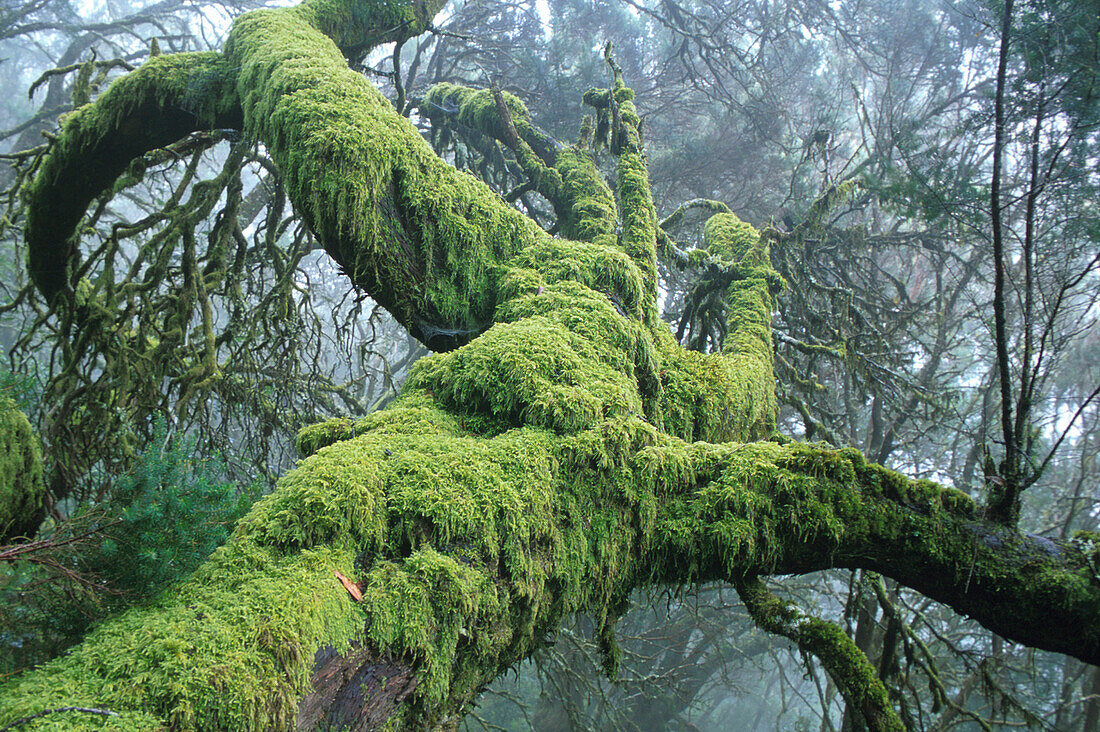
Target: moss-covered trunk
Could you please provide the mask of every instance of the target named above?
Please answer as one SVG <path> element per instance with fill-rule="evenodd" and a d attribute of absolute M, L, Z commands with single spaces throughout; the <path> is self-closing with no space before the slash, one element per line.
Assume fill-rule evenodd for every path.
<path fill-rule="evenodd" d="M 892 728 L 898 721 L 846 637 L 764 595 L 757 577 L 847 566 L 877 570 L 977 618 L 1003 636 L 1100 662 L 1100 588 L 1084 552 L 986 525 L 964 495 L 866 464 L 857 452 L 776 442 L 770 315 L 779 279 L 770 267 L 765 236 L 726 213 L 713 217 L 706 228 L 707 248 L 725 267 L 730 318 L 725 353 L 706 356 L 680 349 L 656 316 L 656 227 L 632 95 L 619 78 L 588 101 L 609 120 L 608 144 L 618 159 L 616 187 L 581 185 L 596 172 L 583 145 L 549 155 L 504 102 L 480 109 L 487 130 L 513 116 L 503 133 L 533 168 L 558 173 L 554 205 L 569 213 L 571 239 L 554 239 L 471 178 L 445 165 L 362 77 L 348 70 L 344 56 L 423 30 L 439 3 L 313 0 L 295 8 L 252 12 L 235 22 L 224 53 L 151 61 L 69 119 L 30 193 L 27 235 L 32 275 L 57 307 L 71 307 L 69 271 L 45 266 L 76 257 L 71 233 L 89 197 L 73 174 L 91 157 L 109 159 L 103 170 L 121 172 L 134 152 L 176 134 L 181 106 L 194 126 L 237 120 L 272 152 L 298 210 L 349 275 L 438 353 L 420 363 L 396 404 L 355 424 L 337 420 L 305 430 L 298 441 L 306 459 L 242 520 L 230 541 L 184 584 L 98 628 L 73 653 L 6 683 L 0 694 L 0 725 L 48 709 L 88 706 L 117 713 L 94 718 L 106 728 L 265 729 L 451 725 L 484 685 L 537 648 L 568 613 L 584 610 L 596 619 L 610 672 L 617 663 L 613 627 L 631 591 L 645 584 L 724 580 L 737 584 L 762 626 L 791 636 L 819 655 L 873 727 Z M 80 727 L 86 712 L 51 713 L 27 724 Z M 161 136 L 131 130 L 136 109 Z M 105 190 L 113 181 L 105 172 L 94 184 Z M 58 228 L 59 205 L 72 226 Z"/>

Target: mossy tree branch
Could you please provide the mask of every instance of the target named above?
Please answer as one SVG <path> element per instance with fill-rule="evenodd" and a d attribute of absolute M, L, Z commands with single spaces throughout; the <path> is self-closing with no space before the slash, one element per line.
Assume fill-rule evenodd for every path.
<path fill-rule="evenodd" d="M 76 111 L 65 120 L 60 137 L 45 158 L 27 193 L 29 201 L 25 236 L 28 249 L 28 272 L 41 293 L 51 304 L 62 293 L 71 291 L 70 274 L 76 269 L 78 257 L 74 233 L 90 202 L 110 188 L 136 158 L 151 150 L 167 146 L 195 130 L 212 127 L 241 127 L 241 115 L 233 97 L 223 100 L 227 76 L 224 58 L 214 52 L 158 56 L 117 82 L 93 104 Z"/>
<path fill-rule="evenodd" d="M 451 725 L 489 680 L 532 653 L 570 612 L 589 612 L 614 668 L 614 624 L 632 590 L 649 584 L 723 580 L 739 585 L 763 619 L 771 599 L 760 595 L 756 577 L 843 567 L 873 569 L 948 604 L 1008 638 L 1100 663 L 1100 589 L 1092 556 L 1071 544 L 1047 542 L 983 522 L 966 495 L 867 464 L 858 452 L 765 441 L 776 428 L 770 317 L 780 279 L 769 267 L 768 238 L 726 213 L 707 224 L 708 249 L 735 269 L 722 296 L 727 305 L 725 347 L 713 355 L 683 351 L 655 316 L 656 223 L 641 146 L 641 121 L 613 63 L 613 88 L 590 96 L 606 112 L 617 164 L 620 241 L 554 239 L 482 185 L 441 163 L 414 129 L 344 61 L 375 39 L 392 39 L 426 24 L 435 8 L 413 3 L 318 0 L 295 8 L 258 11 L 236 20 L 223 55 L 195 59 L 225 73 L 201 109 L 237 110 L 247 134 L 265 143 L 292 199 L 335 261 L 424 341 L 443 352 L 419 362 L 400 400 L 358 422 L 332 421 L 304 430 L 298 442 L 307 457 L 240 521 L 232 539 L 184 584 L 100 627 L 70 654 L 9 682 L 0 694 L 0 723 L 59 706 L 108 707 L 119 712 L 103 728 L 287 729 L 296 726 Z M 65 188 L 63 171 L 80 165 L 99 118 L 115 134 L 131 95 L 119 84 L 64 129 L 42 185 Z M 853 701 L 891 723 L 858 659 L 835 667 Z M 178 98 L 193 76 L 167 74 L 175 94 L 151 93 L 149 99 Z M 31 188 L 30 207 L 45 206 L 43 188 Z M 355 578 L 358 602 L 335 574 Z M 827 656 L 840 638 L 812 648 Z M 149 88 L 165 89 L 151 67 Z M 42 240 L 67 243 L 69 231 Z"/>
<path fill-rule="evenodd" d="M 432 85 L 420 108 L 433 123 L 433 130 L 471 131 L 502 142 L 511 150 L 533 189 L 546 198 L 553 206 L 562 236 L 570 239 L 615 245 L 619 213 L 612 191 L 598 171 L 592 154 L 583 140 L 574 145 L 563 145 L 532 122 L 526 106 L 512 94 L 473 89 L 447 83 Z"/>
<path fill-rule="evenodd" d="M 905 728 L 896 712 L 891 708 L 886 688 L 865 655 L 839 626 L 813 617 L 806 616 L 790 604 L 782 601 L 771 592 L 759 578 L 752 577 L 736 585 L 738 592 L 754 620 L 761 628 L 790 639 L 804 652 L 815 655 L 843 692 L 868 729 L 901 731 Z"/>

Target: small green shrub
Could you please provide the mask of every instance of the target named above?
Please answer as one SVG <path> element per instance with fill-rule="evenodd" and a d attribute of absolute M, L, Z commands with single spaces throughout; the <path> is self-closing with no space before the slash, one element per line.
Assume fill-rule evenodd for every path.
<path fill-rule="evenodd" d="M 151 601 L 164 589 L 192 571 L 227 539 L 235 523 L 257 497 L 257 485 L 245 487 L 224 480 L 225 471 L 220 458 L 198 455 L 194 438 L 169 438 L 161 426 L 130 473 L 117 479 L 105 501 L 79 509 L 71 519 L 42 530 L 37 538 L 51 540 L 58 546 L 44 549 L 50 562 L 25 561 L 0 565 L 0 674 L 44 661 L 80 641 L 93 624 L 125 608 Z"/>
<path fill-rule="evenodd" d="M 135 470 L 117 482 L 99 520 L 105 537 L 95 550 L 82 557 L 80 564 L 84 573 L 99 578 L 107 588 L 118 595 L 107 604 L 129 605 L 152 598 L 162 589 L 193 570 L 228 537 L 233 525 L 256 498 L 255 485 L 242 490 L 237 484 L 223 481 L 224 470 L 220 458 L 197 456 L 193 439 L 166 440 L 162 429 L 143 454 Z"/>

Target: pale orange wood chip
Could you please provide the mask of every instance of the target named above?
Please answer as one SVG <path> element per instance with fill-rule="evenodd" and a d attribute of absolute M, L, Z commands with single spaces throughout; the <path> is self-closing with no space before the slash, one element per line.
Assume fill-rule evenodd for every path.
<path fill-rule="evenodd" d="M 348 592 L 357 603 L 362 600 L 362 593 L 358 586 L 339 571 L 335 570 L 335 575 Z"/>

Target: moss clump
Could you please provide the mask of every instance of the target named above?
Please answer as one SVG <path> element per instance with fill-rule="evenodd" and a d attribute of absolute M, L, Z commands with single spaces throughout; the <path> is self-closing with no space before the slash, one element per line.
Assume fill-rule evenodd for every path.
<path fill-rule="evenodd" d="M 421 674 L 417 694 L 423 714 L 472 699 L 488 675 L 536 646 L 547 628 L 555 627 L 563 613 L 585 607 L 606 608 L 627 579 L 637 574 L 638 547 L 647 545 L 656 512 L 654 496 L 636 486 L 628 462 L 640 447 L 656 439 L 657 431 L 637 418 L 603 419 L 566 437 L 532 426 L 509 429 L 489 439 L 466 431 L 464 414 L 442 412 L 415 382 L 392 408 L 354 424 L 355 436 L 320 449 L 281 481 L 276 492 L 259 503 L 238 528 L 237 539 L 290 550 L 316 544 L 355 547 L 367 638 L 380 647 L 414 661 Z M 650 519 L 641 526 L 621 520 L 642 505 Z M 484 337 L 440 359 L 453 359 L 475 351 L 485 341 Z M 537 324 L 533 316 L 519 322 Z"/>
<path fill-rule="evenodd" d="M 705 247 L 713 254 L 731 258 L 741 271 L 727 288 L 727 334 L 721 355 L 685 351 L 668 336 L 658 334 L 657 348 L 661 358 L 662 409 L 668 431 L 687 440 L 719 441 L 767 439 L 774 431 L 778 407 L 775 396 L 771 318 L 775 293 L 782 284 L 769 265 L 767 242 L 752 227 L 730 213 L 712 215 L 705 227 Z"/>
<path fill-rule="evenodd" d="M 497 107 L 492 91 L 474 89 L 444 82 L 433 85 L 425 95 L 422 104 L 426 113 L 436 125 L 446 125 L 451 117 L 462 125 L 499 140 L 507 139 L 508 133 Z M 543 148 L 553 145 L 549 137 L 532 123 L 529 112 L 521 100 L 507 92 L 500 92 L 507 108 L 510 119 L 517 133 L 527 144 Z"/>
<path fill-rule="evenodd" d="M 538 273 L 540 283 L 577 282 L 603 294 L 628 317 L 640 320 L 645 299 L 643 280 L 641 273 L 633 262 L 621 251 L 594 243 L 552 239 L 546 239 L 524 247 L 510 262 L 510 268 L 501 284 L 502 301 L 513 296 L 529 294 L 533 276 L 521 270 Z"/>
<path fill-rule="evenodd" d="M 0 723 L 54 705 L 86 704 L 136 712 L 142 724 L 191 729 L 289 729 L 317 650 L 365 641 L 406 660 L 418 670 L 412 725 L 429 723 L 464 707 L 487 680 L 532 651 L 565 614 L 584 608 L 595 617 L 613 666 L 613 626 L 625 596 L 640 583 L 741 578 L 750 573 L 804 572 L 834 565 L 886 569 L 914 584 L 939 593 L 1008 580 L 1009 590 L 1039 582 L 1048 592 L 1089 578 L 1036 563 L 1050 557 L 1026 557 L 1026 575 L 1002 574 L 988 548 L 977 546 L 965 529 L 969 520 L 939 507 L 933 488 L 867 463 L 856 453 L 809 445 L 686 443 L 663 433 L 636 414 L 610 413 L 566 432 L 527 424 L 487 437 L 466 430 L 464 409 L 444 409 L 422 386 L 413 386 L 387 412 L 371 415 L 349 429 L 355 435 L 320 448 L 259 502 L 238 526 L 233 539 L 182 586 L 161 596 L 152 607 L 133 611 L 99 629 L 73 654 L 9 683 L 0 699 Z M 359 579 L 363 602 L 354 604 L 331 572 L 335 569 Z M 546 328 L 549 319 L 533 314 L 516 322 Z M 1074 602 L 1086 611 L 1096 602 L 1088 592 Z M 442 360 L 473 352 L 479 339 Z M 329 439 L 348 435 L 346 427 L 326 432 Z"/>
<path fill-rule="evenodd" d="M 131 610 L 101 626 L 69 654 L 8 683 L 0 705 L 0 724 L 46 709 L 64 706 L 84 706 L 116 710 L 122 716 L 103 719 L 105 729 L 284 729 L 293 727 L 297 698 L 307 690 L 314 650 L 325 645 L 346 649 L 350 640 L 362 637 L 362 616 L 343 588 L 333 580 L 333 569 L 351 572 L 353 555 L 337 550 L 304 551 L 286 555 L 250 541 L 238 541 L 217 551 L 187 582 L 165 594 L 147 608 Z M 26 725 L 26 729 L 84 728 L 90 719 L 52 714 Z"/>
<path fill-rule="evenodd" d="M 728 262 L 742 262 L 751 250 L 755 250 L 752 265 L 765 265 L 767 261 L 761 259 L 759 255 L 766 252 L 759 247 L 761 237 L 755 228 L 732 213 L 718 213 L 709 218 L 704 227 L 705 251 Z"/>
<path fill-rule="evenodd" d="M 558 150 L 555 161 L 555 168 L 562 180 L 561 199 L 565 204 L 560 218 L 562 235 L 571 239 L 594 242 L 607 246 L 622 247 L 616 238 L 618 211 L 614 197 L 604 178 L 597 169 L 591 153 L 578 146 Z"/>
<path fill-rule="evenodd" d="M 431 20 L 446 2 L 442 0 L 422 0 L 416 3 L 399 0 L 373 0 L 367 3 L 356 0 L 307 0 L 291 10 L 299 18 L 320 31 L 334 42 L 346 57 L 354 59 L 366 54 L 372 48 L 383 43 L 400 41 L 424 33 L 428 28 Z"/>
<path fill-rule="evenodd" d="M 297 451 L 302 458 L 308 457 L 322 448 L 340 441 L 348 439 L 354 436 L 354 426 L 351 420 L 344 418 L 336 418 L 304 427 L 298 431 L 295 440 L 295 446 Z"/>
<path fill-rule="evenodd" d="M 27 419 L 11 398 L 0 396 L 0 541 L 32 531 L 37 518 L 42 511 L 45 492 L 42 476 L 42 460 L 40 444 Z"/>
<path fill-rule="evenodd" d="M 613 367 L 612 362 L 622 360 L 623 354 L 584 337 L 560 323 L 542 316 L 534 316 L 512 323 L 498 323 L 476 341 L 452 353 L 435 356 L 425 360 L 410 377 L 410 386 L 430 391 L 446 406 L 461 411 L 481 411 L 515 424 L 525 423 L 547 427 L 563 433 L 589 428 L 604 418 L 632 412 L 642 414 L 643 409 L 631 368 L 625 373 Z"/>

